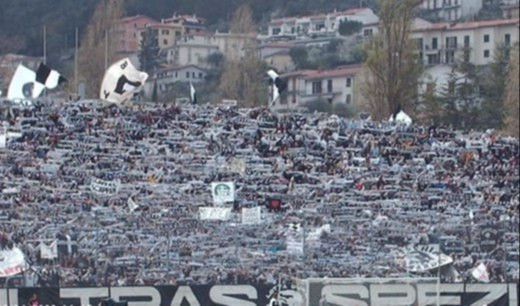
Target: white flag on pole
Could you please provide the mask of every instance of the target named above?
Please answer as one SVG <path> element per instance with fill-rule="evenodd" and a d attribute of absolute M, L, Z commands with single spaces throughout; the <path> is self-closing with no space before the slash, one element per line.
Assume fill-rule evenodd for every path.
<path fill-rule="evenodd" d="M 133 66 L 129 58 L 125 58 L 115 63 L 109 67 L 104 76 L 100 91 L 100 99 L 115 103 L 121 103 L 131 98 L 133 94 L 139 91 L 145 83 L 148 78 L 148 74 L 138 70 Z"/>
<path fill-rule="evenodd" d="M 54 240 L 50 245 L 48 245 L 43 242 L 40 243 L 40 257 L 43 259 L 53 259 L 58 258 L 58 240 Z"/>
<path fill-rule="evenodd" d="M 478 266 L 473 269 L 471 273 L 474 278 L 479 281 L 487 283 L 489 282 L 489 274 L 487 270 L 487 268 L 485 264 L 481 262 Z"/>
<path fill-rule="evenodd" d="M 129 197 L 127 202 L 128 206 L 129 209 L 131 213 L 135 211 L 139 206 L 137 203 L 135 203 L 131 197 Z"/>

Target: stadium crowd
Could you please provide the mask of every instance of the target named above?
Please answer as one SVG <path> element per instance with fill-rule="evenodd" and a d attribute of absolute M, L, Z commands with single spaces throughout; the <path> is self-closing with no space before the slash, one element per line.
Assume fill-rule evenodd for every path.
<path fill-rule="evenodd" d="M 440 244 L 442 252 L 453 259 L 453 264 L 442 268 L 444 281 L 472 281 L 469 271 L 479 263 L 485 262 L 491 282 L 518 281 L 519 217 L 519 144 L 517 139 L 502 137 L 493 132 L 455 131 L 448 127 L 405 125 L 339 118 L 324 114 L 274 113 L 264 109 L 240 109 L 230 106 L 183 106 L 142 104 L 129 106 L 108 105 L 98 101 L 85 100 L 63 105 L 40 105 L 24 109 L 6 105 L 0 106 L 0 118 L 6 131 L 19 132 L 21 137 L 9 139 L 5 148 L 0 148 L 0 243 L 2 249 L 17 246 L 25 255 L 31 268 L 11 281 L 16 286 L 122 285 L 274 283 L 292 277 L 365 277 L 436 276 L 436 270 L 419 273 L 410 271 L 402 262 L 408 246 Z M 236 194 L 231 220 L 225 221 L 199 220 L 198 207 L 213 205 L 210 188 L 211 182 L 235 182 Z M 300 224 L 304 235 L 303 255 L 286 250 L 286 241 L 292 224 Z M 262 205 L 262 223 L 254 225 L 241 224 L 240 209 Z M 58 259 L 42 259 L 40 244 L 50 245 L 57 240 Z M 91 185 L 94 178 L 114 183 L 112 192 L 93 192 Z M 326 225 L 330 230 L 317 232 Z"/>

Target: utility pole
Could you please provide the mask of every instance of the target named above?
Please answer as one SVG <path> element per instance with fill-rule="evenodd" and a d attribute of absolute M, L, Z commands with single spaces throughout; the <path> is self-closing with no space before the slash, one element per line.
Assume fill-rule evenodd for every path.
<path fill-rule="evenodd" d="M 76 93 L 77 95 L 78 93 L 78 50 L 78 46 L 79 34 L 78 27 L 76 27 L 75 30 L 75 46 L 74 65 L 74 86 Z"/>

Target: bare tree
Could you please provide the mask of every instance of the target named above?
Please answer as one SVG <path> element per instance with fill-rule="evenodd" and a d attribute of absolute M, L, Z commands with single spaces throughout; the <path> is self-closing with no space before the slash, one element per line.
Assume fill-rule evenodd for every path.
<path fill-rule="evenodd" d="M 367 57 L 365 64 L 368 71 L 364 91 L 368 101 L 368 105 L 374 119 L 379 119 L 387 118 L 401 105 L 404 110 L 410 111 L 411 105 L 417 93 L 417 82 L 422 70 L 417 60 L 414 52 L 415 48 L 414 43 L 409 36 L 419 0 L 403 0 L 397 1 L 379 0 L 380 13 L 380 20 L 379 33 L 366 45 Z"/>
<path fill-rule="evenodd" d="M 105 61 L 109 65 L 117 59 L 116 46 L 116 42 L 118 38 L 115 28 L 116 22 L 124 16 L 124 4 L 123 0 L 101 0 L 98 4 L 87 28 L 86 33 L 81 42 L 81 47 L 79 51 L 78 72 L 80 79 L 86 82 L 87 92 L 87 97 L 97 98 L 102 79 L 105 71 Z"/>
<path fill-rule="evenodd" d="M 507 111 L 506 120 L 506 132 L 509 134 L 518 138 L 520 133 L 519 118 L 520 115 L 519 110 L 520 106 L 519 87 L 519 76 L 520 72 L 519 65 L 519 46 L 517 43 L 515 47 L 511 49 L 511 55 L 509 67 L 509 72 L 504 103 Z"/>
<path fill-rule="evenodd" d="M 257 46 L 256 39 L 251 38 L 254 34 L 256 29 L 250 8 L 246 5 L 241 5 L 234 14 L 231 25 L 231 33 L 236 34 L 244 40 L 244 57 L 239 60 L 228 59 L 224 62 L 224 66 L 218 89 L 221 97 L 229 99 L 235 99 L 243 106 L 256 106 L 265 105 L 267 101 L 267 88 L 264 76 L 267 70 L 265 64 L 258 57 L 255 51 Z"/>

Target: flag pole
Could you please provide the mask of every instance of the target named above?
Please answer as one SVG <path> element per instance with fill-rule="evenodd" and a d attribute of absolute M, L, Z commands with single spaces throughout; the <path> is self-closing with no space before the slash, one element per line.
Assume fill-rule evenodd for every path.
<path fill-rule="evenodd" d="M 79 34 L 78 27 L 76 27 L 75 30 L 75 46 L 74 65 L 74 88 L 77 95 L 78 93 L 78 44 Z"/>
<path fill-rule="evenodd" d="M 46 64 L 46 42 L 47 44 L 46 39 L 46 27 L 44 24 L 43 29 L 43 63 Z"/>
<path fill-rule="evenodd" d="M 107 70 L 108 66 L 108 30 L 105 30 L 105 55 L 104 53 L 105 59 L 105 71 Z"/>

